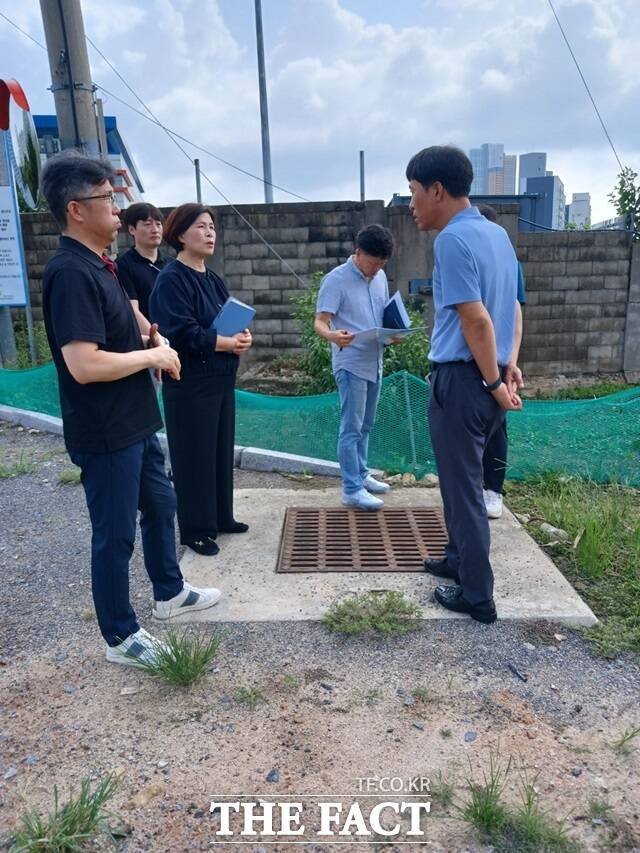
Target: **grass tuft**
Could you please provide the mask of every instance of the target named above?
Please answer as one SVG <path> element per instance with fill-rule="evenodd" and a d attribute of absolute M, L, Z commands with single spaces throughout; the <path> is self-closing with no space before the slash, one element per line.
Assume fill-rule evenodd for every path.
<path fill-rule="evenodd" d="M 478 783 L 471 778 L 467 779 L 467 787 L 469 798 L 462 808 L 462 815 L 465 820 L 473 825 L 484 836 L 491 838 L 499 836 L 506 825 L 508 818 L 508 810 L 502 799 L 507 777 L 511 766 L 511 758 L 503 769 L 498 758 L 490 751 L 488 775 L 483 769 L 482 773 L 483 781 Z"/>
<path fill-rule="evenodd" d="M 530 782 L 524 777 L 520 783 L 522 805 L 514 812 L 510 814 L 503 829 L 502 838 L 496 847 L 499 849 L 516 850 L 520 853 L 537 853 L 541 851 L 548 853 L 578 853 L 579 849 L 575 843 L 569 839 L 564 823 L 556 820 L 541 809 L 534 781 Z"/>
<path fill-rule="evenodd" d="M 216 634 L 208 636 L 190 627 L 182 629 L 170 626 L 163 641 L 164 645 L 158 648 L 153 662 L 144 662 L 139 665 L 149 674 L 159 677 L 172 684 L 183 686 L 187 686 L 200 681 L 211 667 L 217 653 L 222 638 Z"/>
<path fill-rule="evenodd" d="M 613 808 L 606 799 L 601 799 L 595 798 L 589 801 L 589 817 L 594 820 L 608 821 L 611 817 Z"/>
<path fill-rule="evenodd" d="M 34 473 L 38 469 L 32 460 L 25 456 L 24 451 L 21 451 L 20 455 L 17 461 L 0 461 L 0 479 L 8 479 L 23 475 Z"/>
<path fill-rule="evenodd" d="M 640 734 L 640 727 L 626 729 L 622 735 L 612 744 L 614 750 L 620 754 L 627 755 L 631 753 L 635 748 L 635 743 L 632 747 L 632 743 Z"/>
<path fill-rule="evenodd" d="M 406 600 L 402 594 L 392 591 L 382 594 L 366 593 L 350 597 L 333 603 L 321 620 L 330 631 L 347 635 L 362 635 L 373 632 L 387 636 L 392 635 L 403 635 L 420 628 L 422 612 L 420 606 Z"/>
<path fill-rule="evenodd" d="M 118 785 L 118 778 L 110 773 L 91 791 L 91 780 L 87 778 L 81 782 L 79 794 L 60 805 L 58 789 L 54 786 L 54 810 L 46 817 L 34 810 L 21 816 L 19 829 L 14 837 L 13 853 L 75 853 L 87 849 L 86 845 L 104 834 L 113 842 L 120 833 L 110 825 L 109 821 L 113 816 L 105 810 L 105 805 L 113 796 Z"/>
<path fill-rule="evenodd" d="M 244 705 L 253 711 L 261 704 L 268 704 L 268 699 L 260 688 L 255 685 L 249 685 L 238 688 L 233 694 L 233 698 L 236 703 Z"/>
<path fill-rule="evenodd" d="M 372 707 L 376 705 L 383 697 L 383 692 L 381 688 L 372 688 L 365 692 L 364 697 L 364 702 L 368 707 Z"/>
<path fill-rule="evenodd" d="M 435 696 L 431 689 L 423 685 L 419 685 L 410 692 L 415 701 L 424 704 L 434 701 Z"/>
<path fill-rule="evenodd" d="M 449 779 L 444 776 L 440 769 L 434 778 L 431 779 L 429 792 L 434 800 L 445 810 L 449 808 L 453 803 L 455 791 L 455 784 L 453 779 Z"/>
<path fill-rule="evenodd" d="M 60 485 L 77 485 L 81 483 L 81 472 L 79 468 L 64 469 L 58 476 L 57 480 Z"/>
<path fill-rule="evenodd" d="M 442 738 L 444 739 L 448 739 L 452 737 L 452 730 L 449 728 L 441 728 L 439 732 Z"/>

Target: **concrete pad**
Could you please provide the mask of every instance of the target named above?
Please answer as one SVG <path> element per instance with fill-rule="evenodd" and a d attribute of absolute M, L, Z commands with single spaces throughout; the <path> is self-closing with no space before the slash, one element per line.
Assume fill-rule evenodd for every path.
<path fill-rule="evenodd" d="M 422 573 L 374 572 L 352 573 L 275 574 L 275 569 L 285 510 L 291 506 L 339 506 L 339 488 L 321 490 L 253 489 L 237 490 L 235 494 L 235 514 L 238 519 L 250 523 L 249 533 L 236 535 L 219 535 L 220 554 L 205 558 L 187 549 L 181 563 L 182 572 L 195 586 L 218 586 L 225 596 L 214 608 L 182 619 L 199 622 L 319 620 L 333 600 L 349 594 L 373 590 L 396 590 L 422 606 L 424 619 L 460 618 L 428 600 L 438 581 L 433 577 Z M 575 625 L 594 626 L 598 620 L 545 553 L 541 550 L 511 513 L 506 508 L 502 518 L 491 522 L 492 540 L 492 559 L 495 575 L 495 598 L 499 617 L 505 619 L 544 619 Z M 386 506 L 436 506 L 441 503 L 438 489 L 402 488 L 393 491 L 384 498 Z"/>

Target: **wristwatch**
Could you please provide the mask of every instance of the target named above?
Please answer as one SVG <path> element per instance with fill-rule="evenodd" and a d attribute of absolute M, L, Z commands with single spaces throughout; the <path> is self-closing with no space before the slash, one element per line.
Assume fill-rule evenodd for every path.
<path fill-rule="evenodd" d="M 488 384 L 483 378 L 482 383 L 487 391 L 492 392 L 498 389 L 501 385 L 503 381 L 500 376 L 496 381 L 490 384 Z"/>

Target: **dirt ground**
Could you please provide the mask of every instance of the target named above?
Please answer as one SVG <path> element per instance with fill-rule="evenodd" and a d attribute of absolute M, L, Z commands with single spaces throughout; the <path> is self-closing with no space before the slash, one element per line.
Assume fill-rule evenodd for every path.
<path fill-rule="evenodd" d="M 622 754 L 613 744 L 625 731 L 640 725 L 640 660 L 629 654 L 611 662 L 592 655 L 583 636 L 560 626 L 538 623 L 498 623 L 492 627 L 454 619 L 427 623 L 419 633 L 392 639 L 334 637 L 317 623 L 229 624 L 222 627 L 222 640 L 215 667 L 200 684 L 186 690 L 168 686 L 136 671 L 107 663 L 93 613 L 88 574 L 90 530 L 81 487 L 57 482 L 61 471 L 71 469 L 60 438 L 0 424 L 0 460 L 5 466 L 20 459 L 25 473 L 0 481 L 2 601 L 0 635 L 0 838 L 7 838 L 26 808 L 51 809 L 54 784 L 63 796 L 86 776 L 96 779 L 113 770 L 122 776 L 111 809 L 128 825 L 121 851 L 257 850 L 340 850 L 344 847 L 313 840 L 317 800 L 342 801 L 346 811 L 357 800 L 365 814 L 375 798 L 362 795 L 362 778 L 431 779 L 432 811 L 422 823 L 429 845 L 392 843 L 378 850 L 489 851 L 455 806 L 467 800 L 467 779 L 480 780 L 492 757 L 512 762 L 505 790 L 506 800 L 517 804 L 522 773 L 535 782 L 543 809 L 566 822 L 581 851 L 640 850 L 640 748 Z M 209 813 L 210 801 L 230 797 L 240 801 L 268 795 L 281 802 L 304 798 L 308 847 L 283 843 L 215 844 L 220 815 Z M 131 570 L 131 596 L 143 625 L 162 637 L 150 616 L 150 589 L 137 547 Z M 289 479 L 278 475 L 237 472 L 238 487 L 312 488 L 327 481 Z M 455 783 L 455 803 L 444 808 L 436 794 L 441 778 Z M 236 692 L 251 687 L 264 699 L 252 711 Z M 596 800 L 612 806 L 606 821 L 592 821 L 591 808 Z M 398 792 L 383 799 L 402 802 Z"/>

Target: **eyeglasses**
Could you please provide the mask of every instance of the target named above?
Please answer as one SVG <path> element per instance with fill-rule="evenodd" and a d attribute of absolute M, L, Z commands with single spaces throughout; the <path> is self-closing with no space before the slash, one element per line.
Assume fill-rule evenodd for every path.
<path fill-rule="evenodd" d="M 74 200 L 78 201 L 93 200 L 93 199 L 100 200 L 107 200 L 113 205 L 116 200 L 116 194 L 112 191 L 110 192 L 98 195 L 94 195 L 86 197 L 81 197 Z"/>

